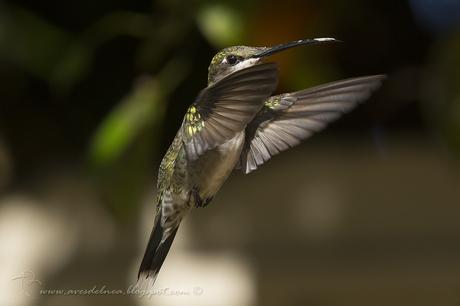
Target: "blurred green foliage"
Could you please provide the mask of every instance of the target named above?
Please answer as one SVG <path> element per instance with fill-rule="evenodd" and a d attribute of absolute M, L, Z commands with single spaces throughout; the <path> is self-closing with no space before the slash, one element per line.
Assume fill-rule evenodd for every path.
<path fill-rule="evenodd" d="M 93 139 L 90 145 L 90 158 L 93 165 L 98 166 L 103 166 L 109 164 L 118 158 L 126 151 L 129 145 L 143 130 L 151 128 L 160 129 L 165 111 L 166 99 L 171 92 L 180 83 L 187 73 L 187 64 L 177 58 L 168 63 L 162 72 L 155 78 L 145 76 L 137 81 L 132 93 L 120 101 L 101 123 L 99 127 L 95 132 Z"/>
<path fill-rule="evenodd" d="M 460 62 L 460 36 L 458 32 L 453 35 L 449 35 L 441 42 L 433 46 L 429 56 L 427 72 L 423 80 L 422 95 L 422 99 L 425 116 L 427 120 L 441 136 L 447 145 L 452 149 L 455 154 L 460 156 Z"/>
<path fill-rule="evenodd" d="M 142 80 L 142 84 L 137 86 L 132 94 L 125 98 L 108 114 L 106 119 L 102 122 L 100 127 L 96 131 L 90 149 L 91 160 L 97 165 L 101 165 L 109 163 L 120 156 L 125 150 L 131 140 L 143 129 L 151 122 L 156 122 L 162 118 L 164 113 L 164 106 L 163 97 L 160 96 L 160 91 L 155 81 L 149 79 L 147 80 Z"/>
<path fill-rule="evenodd" d="M 72 86 L 77 79 L 81 78 L 88 68 L 89 62 L 89 56 L 87 48 L 81 44 L 73 40 L 69 33 L 53 25 L 31 12 L 21 8 L 12 6 L 8 8 L 7 12 L 3 14 L 2 22 L 0 24 L 2 35 L 0 35 L 0 53 L 3 60 L 7 60 L 15 63 L 32 74 L 49 82 L 52 88 L 58 90 Z"/>
<path fill-rule="evenodd" d="M 197 15 L 197 23 L 205 37 L 215 46 L 221 48 L 231 45 L 236 45 L 243 41 L 244 41 L 244 21 L 239 13 L 233 8 L 220 4 L 205 5 Z"/>

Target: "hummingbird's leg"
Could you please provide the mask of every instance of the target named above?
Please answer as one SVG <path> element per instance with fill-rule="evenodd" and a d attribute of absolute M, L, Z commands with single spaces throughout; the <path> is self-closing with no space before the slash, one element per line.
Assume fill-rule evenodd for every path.
<path fill-rule="evenodd" d="M 198 208 L 199 207 L 203 207 L 203 201 L 200 196 L 198 186 L 197 188 L 196 186 L 192 188 L 191 193 L 192 198 L 193 196 L 194 206 Z"/>
<path fill-rule="evenodd" d="M 194 206 L 198 208 L 206 207 L 212 199 L 212 197 L 204 199 L 201 198 L 199 194 L 199 190 L 198 187 L 193 187 L 191 192 L 191 196 L 193 197 L 194 202 Z"/>
<path fill-rule="evenodd" d="M 205 207 L 210 203 L 213 198 L 214 197 L 209 197 L 211 198 L 207 198 L 203 200 L 203 203 L 201 207 Z"/>
<path fill-rule="evenodd" d="M 211 202 L 212 198 L 208 198 L 204 199 L 204 200 L 200 198 L 200 201 L 199 202 L 195 202 L 195 207 L 200 208 L 206 207 L 210 202 Z"/>

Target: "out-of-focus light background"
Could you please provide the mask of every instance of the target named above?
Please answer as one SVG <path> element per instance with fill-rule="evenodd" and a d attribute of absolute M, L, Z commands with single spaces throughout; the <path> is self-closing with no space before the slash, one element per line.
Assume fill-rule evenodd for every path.
<path fill-rule="evenodd" d="M 314 306 L 373 305 L 460 305 L 460 0 L 351 1 L 164 1 L 0 1 L 0 305 L 310 305 Z M 157 166 L 180 125 L 184 112 L 201 88 L 206 86 L 207 67 L 213 54 L 223 47 L 239 44 L 261 46 L 320 36 L 341 38 L 342 44 L 309 47 L 288 51 L 273 58 L 280 63 L 281 76 L 279 92 L 291 91 L 342 78 L 381 73 L 390 75 L 382 88 L 369 101 L 305 143 L 276 157 L 248 177 L 236 172 L 206 209 L 197 209 L 185 220 L 150 296 L 130 291 L 153 222 Z"/>

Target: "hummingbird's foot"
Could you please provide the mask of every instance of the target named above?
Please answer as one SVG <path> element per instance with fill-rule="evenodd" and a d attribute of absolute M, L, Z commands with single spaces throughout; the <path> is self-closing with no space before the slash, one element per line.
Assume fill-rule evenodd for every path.
<path fill-rule="evenodd" d="M 197 187 L 194 187 L 192 190 L 192 194 L 194 201 L 194 203 L 195 207 L 199 208 L 206 207 L 212 199 L 212 197 L 210 198 L 202 199 L 199 194 L 199 191 Z"/>
<path fill-rule="evenodd" d="M 209 198 L 207 198 L 202 201 L 202 206 L 199 207 L 205 207 L 210 203 L 213 198 L 211 197 Z"/>
<path fill-rule="evenodd" d="M 197 207 L 203 207 L 203 201 L 199 194 L 199 191 L 197 187 L 194 187 L 191 192 L 192 198 L 193 196 L 194 206 Z"/>
<path fill-rule="evenodd" d="M 200 208 L 206 207 L 210 202 L 212 199 L 213 198 L 208 198 L 203 200 L 203 198 L 202 200 L 201 197 L 199 202 L 195 202 L 195 207 Z"/>

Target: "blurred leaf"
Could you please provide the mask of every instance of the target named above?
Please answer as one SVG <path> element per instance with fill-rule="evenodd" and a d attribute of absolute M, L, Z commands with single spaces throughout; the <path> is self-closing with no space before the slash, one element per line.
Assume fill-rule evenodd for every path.
<path fill-rule="evenodd" d="M 188 62 L 180 58 L 174 58 L 167 63 L 160 73 L 153 77 L 144 77 L 136 83 L 132 92 L 124 98 L 120 102 L 107 116 L 96 130 L 89 148 L 89 157 L 92 168 L 95 173 L 108 205 L 120 219 L 128 217 L 139 202 L 145 188 L 144 184 L 151 171 L 146 166 L 152 161 L 156 146 L 159 142 L 159 137 L 169 95 L 182 81 L 189 71 Z"/>
<path fill-rule="evenodd" d="M 137 81 L 132 92 L 124 98 L 120 102 L 104 119 L 95 133 L 89 148 L 89 161 L 106 204 L 118 219 L 127 219 L 139 201 L 144 189 L 144 183 L 148 172 L 146 166 L 149 162 L 158 139 L 151 132 L 158 129 L 163 118 L 165 107 L 164 93 L 157 79 L 146 76 Z"/>
<path fill-rule="evenodd" d="M 95 133 L 91 146 L 90 158 L 94 165 L 104 165 L 112 162 L 124 152 L 133 139 L 142 129 L 151 124 L 156 122 L 163 117 L 165 106 L 163 93 L 159 86 L 158 82 L 154 79 L 147 77 L 137 83 L 132 93 L 123 99 L 120 103 L 107 117 Z"/>
<path fill-rule="evenodd" d="M 71 39 L 68 33 L 57 28 L 31 12 L 18 8 L 9 8 L 1 25 L 2 26 L 0 40 L 0 55 L 4 58 L 8 59 L 20 65 L 25 69 L 39 77 L 49 80 L 57 60 L 59 59 Z"/>
<path fill-rule="evenodd" d="M 130 218 L 144 195 L 146 188 L 146 182 L 151 187 L 154 183 L 152 175 L 153 171 L 153 167 L 149 167 L 156 150 L 157 130 L 158 126 L 150 129 L 140 131 L 140 133 L 130 144 L 127 152 L 123 152 L 118 158 L 108 165 L 104 167 L 93 168 L 93 177 L 97 179 L 96 183 L 102 193 L 105 204 L 114 214 L 120 220 L 126 220 Z"/>
<path fill-rule="evenodd" d="M 239 42 L 243 41 L 244 27 L 243 19 L 237 11 L 228 6 L 221 4 L 211 4 L 203 7 L 197 16 L 198 20 L 197 21 L 202 32 L 209 41 L 216 47 L 220 48 L 226 46 L 238 44 Z"/>
<path fill-rule="evenodd" d="M 460 31 L 441 40 L 433 49 L 429 58 L 428 71 L 425 76 L 421 95 L 425 117 L 440 133 L 443 139 L 456 154 L 460 156 L 460 94 L 458 89 L 460 86 L 460 56 Z"/>
<path fill-rule="evenodd" d="M 152 21 L 149 15 L 145 14 L 123 11 L 115 11 L 117 12 L 112 12 L 102 17 L 86 29 L 85 33 L 82 35 L 84 40 L 93 48 L 96 48 L 106 42 L 119 36 L 125 35 L 140 38 L 147 38 L 152 32 L 156 30 Z"/>
<path fill-rule="evenodd" d="M 144 38 L 151 34 L 155 28 L 149 16 L 144 14 L 120 11 L 107 14 L 93 24 L 80 36 L 74 36 L 54 25 L 32 12 L 18 7 L 13 6 L 1 15 L 0 28 L 0 57 L 19 65 L 30 73 L 49 82 L 52 88 L 59 91 L 65 91 L 69 89 L 87 73 L 90 68 L 92 57 L 95 50 L 104 43 L 122 35 Z"/>
<path fill-rule="evenodd" d="M 49 80 L 52 84 L 53 87 L 61 91 L 67 91 L 79 80 L 84 77 L 90 68 L 92 56 L 92 51 L 84 45 L 77 43 L 70 44 L 60 58 L 56 59 L 56 64 L 49 76 Z"/>
<path fill-rule="evenodd" d="M 193 19 L 185 18 L 165 18 L 160 20 L 156 20 L 154 31 L 149 31 L 146 38 L 140 44 L 137 56 L 137 64 L 145 69 L 156 71 L 155 70 L 164 63 L 165 59 L 171 57 L 171 52 L 180 51 L 184 48 L 184 45 L 190 45 L 187 43 L 183 43 L 189 39 L 190 31 L 195 25 Z"/>
<path fill-rule="evenodd" d="M 146 76 L 137 82 L 134 87 L 133 92 L 121 100 L 119 104 L 111 111 L 101 124 L 94 134 L 92 142 L 90 146 L 90 160 L 95 165 L 100 166 L 109 164 L 118 158 L 127 148 L 132 141 L 144 130 L 153 126 L 159 127 L 163 119 L 166 106 L 166 99 L 170 92 L 174 90 L 183 79 L 189 70 L 189 67 L 185 60 L 179 58 L 169 61 L 155 79 Z"/>

